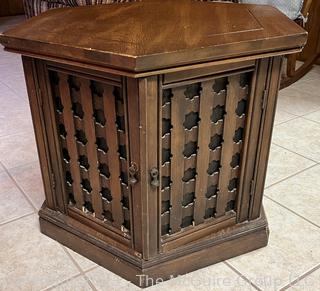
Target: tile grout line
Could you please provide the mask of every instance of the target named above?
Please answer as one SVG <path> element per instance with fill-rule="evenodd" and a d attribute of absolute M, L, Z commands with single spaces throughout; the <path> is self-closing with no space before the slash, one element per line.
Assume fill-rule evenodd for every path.
<path fill-rule="evenodd" d="M 82 276 L 83 275 L 79 273 L 77 274 L 76 274 L 64 280 L 57 283 L 54 283 L 49 286 L 42 288 L 41 291 L 48 291 L 53 289 L 67 282 Z"/>
<path fill-rule="evenodd" d="M 288 122 L 295 120 L 299 118 L 301 118 L 301 116 L 298 116 L 294 115 L 294 117 L 288 120 L 280 122 L 276 124 L 274 124 L 274 128 L 277 126 L 281 125 Z M 291 113 L 286 112 L 286 113 L 291 114 Z"/>
<path fill-rule="evenodd" d="M 84 271 L 83 271 L 85 274 L 101 266 L 97 264 L 96 265 L 91 267 Z"/>
<path fill-rule="evenodd" d="M 7 166 L 7 169 L 10 173 L 10 170 L 14 170 L 19 168 L 31 166 L 31 165 L 35 164 L 39 165 L 39 169 L 40 167 L 39 161 L 37 158 L 37 160 L 25 163 L 25 164 L 20 165 L 8 168 Z M 42 180 L 42 176 L 41 174 L 41 178 Z"/>
<path fill-rule="evenodd" d="M 97 289 L 91 281 L 87 276 L 86 273 L 83 273 L 83 276 L 86 281 L 93 291 L 99 291 Z"/>
<path fill-rule="evenodd" d="M 97 291 L 96 287 L 94 285 L 86 275 L 86 271 L 85 273 L 80 266 L 68 251 L 66 247 L 62 245 L 60 246 L 62 247 L 64 251 L 70 259 L 74 264 L 79 271 L 81 275 L 82 275 L 89 285 L 93 291 Z"/>
<path fill-rule="evenodd" d="M 57 283 L 55 283 L 49 286 L 42 289 L 40 290 L 43 291 L 49 291 L 67 282 L 77 278 L 79 277 L 83 277 L 86 281 L 87 283 L 87 280 L 84 275 L 80 272 L 79 273 L 72 276 Z M 85 271 L 82 272 L 86 273 L 89 272 L 93 270 L 99 266 L 94 266 Z M 95 285 L 93 290 L 91 291 L 96 291 Z M 90 284 L 91 283 L 88 283 L 91 288 L 92 288 Z M 92 283 L 91 280 L 90 282 Z"/>
<path fill-rule="evenodd" d="M 315 79 L 303 80 L 305 79 L 300 79 L 299 81 L 295 83 L 295 84 L 291 89 L 295 91 L 299 91 L 297 92 L 300 93 L 304 95 L 315 95 L 315 93 L 310 91 L 306 91 L 305 89 L 301 89 L 300 87 L 296 86 L 297 84 L 302 85 L 300 84 L 309 86 L 310 84 L 307 83 L 313 83 L 317 81 Z M 285 87 L 284 89 L 286 89 Z M 280 91 L 281 93 L 281 90 Z"/>
<path fill-rule="evenodd" d="M 317 166 L 319 166 L 319 164 L 314 164 L 304 169 L 299 171 L 284 178 L 265 187 L 264 189 L 267 190 L 278 184 L 283 182 L 291 178 L 304 172 L 305 171 L 309 170 Z"/>
<path fill-rule="evenodd" d="M 27 217 L 35 214 L 35 212 L 30 212 L 32 213 L 25 214 L 21 216 L 8 220 L 2 223 L 0 223 L 0 227 L 4 226 L 10 223 L 14 222 L 18 220 L 23 219 Z"/>
<path fill-rule="evenodd" d="M 314 110 L 311 111 L 300 116 L 302 117 L 306 116 L 306 115 L 314 113 L 318 111 L 320 111 L 320 106 L 318 109 Z"/>
<path fill-rule="evenodd" d="M 308 118 L 305 116 L 309 114 L 307 114 L 301 117 L 301 118 L 305 120 L 310 121 L 315 123 L 320 124 L 320 121 L 316 121 Z M 320 110 L 317 110 L 317 111 L 310 113 L 310 114 L 314 113 L 318 111 L 320 111 Z"/>
<path fill-rule="evenodd" d="M 320 123 L 317 121 L 311 120 L 305 117 L 306 116 L 310 114 L 314 113 L 320 110 L 319 108 L 318 110 L 305 114 L 300 117 L 303 119 L 309 121 L 318 125 Z"/>
<path fill-rule="evenodd" d="M 25 130 L 23 131 L 10 134 L 8 134 L 0 135 L 0 138 L 5 138 L 17 135 L 21 135 L 26 133 L 33 134 L 35 136 L 33 128 L 30 130 Z"/>
<path fill-rule="evenodd" d="M 29 132 L 26 130 L 21 130 L 23 131 L 12 133 L 14 134 L 8 134 L 0 135 L 0 138 L 6 138 L 14 135 L 18 135 L 23 134 Z"/>
<path fill-rule="evenodd" d="M 274 126 L 278 126 L 279 125 L 296 119 L 301 118 L 318 123 L 320 123 L 320 122 L 319 122 L 312 120 L 309 119 L 304 116 L 306 116 L 310 114 L 314 113 L 318 111 L 320 111 L 320 106 L 315 110 L 313 110 L 308 112 L 301 115 L 296 114 L 288 111 L 284 109 L 279 108 L 277 109 L 283 112 L 287 113 L 294 116 L 295 117 L 291 119 L 274 125 Z"/>
<path fill-rule="evenodd" d="M 24 191 L 16 181 L 6 167 L 1 161 L 0 163 L 4 169 L 4 170 L 22 194 L 33 209 L 34 209 L 35 213 L 37 213 L 39 209 L 34 205 L 31 199 Z"/>
<path fill-rule="evenodd" d="M 279 291 L 283 291 L 289 289 L 291 287 L 293 287 L 299 282 L 305 278 L 308 277 L 318 270 L 320 269 L 320 264 L 317 265 L 294 280 L 287 285 L 281 288 Z"/>
<path fill-rule="evenodd" d="M 280 110 L 281 111 L 295 116 L 296 117 L 300 117 L 300 116 L 294 113 L 292 113 L 288 111 L 285 109 L 280 108 L 278 102 L 277 105 L 276 110 Z M 281 97 L 279 94 L 278 101 L 282 98 Z M 280 92 L 281 94 L 281 91 Z"/>
<path fill-rule="evenodd" d="M 299 118 L 319 124 L 320 122 L 318 121 L 313 120 L 306 117 L 306 116 L 314 113 L 320 111 L 320 107 L 315 110 L 310 111 L 301 115 L 298 115 L 296 114 L 280 108 L 278 110 L 282 111 L 283 112 L 287 113 L 294 116 L 293 118 L 276 124 L 274 124 L 274 127 L 278 126 L 291 121 L 295 120 Z"/>
<path fill-rule="evenodd" d="M 313 222 L 307 218 L 298 213 L 291 209 L 287 207 L 281 203 L 275 200 L 267 195 L 264 195 L 265 197 L 278 205 L 284 208 L 290 212 L 294 214 L 307 222 L 320 229 L 320 225 L 317 224 Z"/>
<path fill-rule="evenodd" d="M 272 144 L 277 145 L 275 146 L 281 147 L 281 148 L 286 150 L 297 155 L 299 155 L 299 156 L 309 160 L 315 163 L 319 164 L 320 162 L 319 162 L 308 157 L 304 156 L 301 154 L 287 148 L 272 141 Z"/>
<path fill-rule="evenodd" d="M 229 263 L 227 261 L 223 261 L 224 264 L 228 267 L 234 272 L 237 274 L 244 280 L 248 283 L 254 288 L 259 291 L 262 291 L 262 289 L 261 289 L 252 282 L 246 277 L 238 270 Z"/>

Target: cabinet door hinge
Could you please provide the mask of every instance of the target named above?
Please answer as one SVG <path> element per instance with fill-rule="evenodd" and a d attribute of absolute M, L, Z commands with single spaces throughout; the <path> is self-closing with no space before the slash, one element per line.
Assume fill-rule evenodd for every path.
<path fill-rule="evenodd" d="M 261 103 L 262 101 L 261 107 L 262 105 L 262 110 L 264 110 L 266 108 L 268 96 L 268 91 L 266 88 L 263 92 L 262 100 Z"/>
<path fill-rule="evenodd" d="M 36 88 L 36 92 L 39 104 L 42 109 L 43 106 L 43 102 L 41 89 L 37 84 Z"/>
<path fill-rule="evenodd" d="M 52 187 L 53 190 L 57 189 L 56 188 L 56 182 L 55 175 L 52 171 L 51 175 Z"/>
<path fill-rule="evenodd" d="M 253 194 L 254 196 L 255 186 L 255 180 L 253 180 L 255 179 L 251 180 L 250 185 L 250 197 L 252 200 Z"/>

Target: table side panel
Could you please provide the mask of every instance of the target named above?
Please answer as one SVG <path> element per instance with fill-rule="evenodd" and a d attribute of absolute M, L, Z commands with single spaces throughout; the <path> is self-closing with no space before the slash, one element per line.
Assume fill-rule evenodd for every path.
<path fill-rule="evenodd" d="M 255 170 L 255 165 L 257 158 L 257 153 L 259 141 L 259 134 L 261 126 L 261 121 L 264 109 L 264 98 L 267 92 L 269 68 L 271 58 L 265 58 L 267 59 L 257 60 L 256 65 L 253 82 L 254 89 L 251 92 L 250 101 L 248 105 L 248 114 L 247 129 L 245 132 L 245 137 L 244 150 L 242 159 L 243 167 L 243 171 L 241 171 L 239 189 L 240 194 L 237 201 L 237 206 L 239 210 L 237 214 L 237 222 L 243 222 L 247 220 L 255 182 L 254 176 Z"/>
<path fill-rule="evenodd" d="M 55 187 L 55 180 L 53 176 L 52 164 L 51 163 L 49 151 L 49 143 L 46 129 L 45 128 L 45 116 L 43 110 L 43 102 L 39 85 L 36 63 L 34 59 L 27 57 L 23 56 L 22 58 L 27 89 L 29 98 L 29 102 L 31 111 L 37 147 L 40 165 L 41 165 L 41 169 L 45 192 L 46 202 L 47 207 L 51 209 L 56 209 L 58 207 L 55 195 L 56 194 Z M 64 207 L 60 210 L 63 211 Z"/>
<path fill-rule="evenodd" d="M 269 76 L 268 80 L 267 89 L 264 102 L 262 120 L 260 132 L 260 137 L 258 153 L 255 172 L 253 195 L 250 207 L 249 218 L 250 220 L 257 219 L 260 215 L 262 206 L 262 202 L 266 175 L 269 156 L 271 143 L 272 134 L 277 102 L 278 94 L 280 85 L 283 57 L 276 57 L 271 59 L 269 65 Z"/>
<path fill-rule="evenodd" d="M 81 221 L 93 226 L 97 225 L 97 229 L 105 228 L 107 232 L 111 232 L 109 237 L 115 237 L 126 244 L 131 237 L 131 214 L 130 199 L 131 193 L 128 183 L 128 177 L 129 159 L 128 130 L 126 122 L 127 114 L 121 83 L 99 77 L 95 78 L 84 73 L 80 74 L 71 70 L 60 69 L 58 64 L 51 65 L 41 62 L 43 71 L 48 77 L 41 82 L 48 85 L 47 91 L 41 91 L 44 99 L 44 109 L 52 115 L 52 119 L 47 119 L 44 126 L 47 131 L 51 126 L 57 142 L 49 144 L 49 148 L 58 152 L 56 157 L 50 157 L 52 164 L 56 166 L 55 176 L 60 177 L 58 182 L 61 190 L 53 196 L 63 196 L 66 209 L 66 213 L 78 218 L 82 216 Z M 47 104 L 53 104 L 51 110 Z"/>

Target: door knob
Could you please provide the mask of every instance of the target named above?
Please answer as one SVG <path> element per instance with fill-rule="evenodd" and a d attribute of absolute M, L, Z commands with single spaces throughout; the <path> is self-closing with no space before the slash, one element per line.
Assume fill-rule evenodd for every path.
<path fill-rule="evenodd" d="M 157 168 L 155 167 L 153 167 L 150 171 L 151 181 L 151 185 L 155 187 L 159 187 L 160 186 L 159 177 L 159 172 Z"/>
<path fill-rule="evenodd" d="M 133 162 L 129 168 L 129 179 L 128 181 L 131 186 L 135 185 L 138 181 L 137 175 L 138 171 L 138 168 L 136 164 L 134 163 Z"/>

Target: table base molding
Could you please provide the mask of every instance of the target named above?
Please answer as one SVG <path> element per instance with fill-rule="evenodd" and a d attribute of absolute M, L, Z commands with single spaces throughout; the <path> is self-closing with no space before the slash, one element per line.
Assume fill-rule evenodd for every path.
<path fill-rule="evenodd" d="M 247 222 L 241 223 L 217 233 L 210 238 L 205 238 L 192 243 L 192 250 L 185 246 L 175 250 L 170 253 L 161 254 L 151 260 L 144 260 L 123 252 L 119 249 L 115 248 L 104 242 L 97 237 L 93 237 L 81 231 L 81 227 L 76 229 L 71 224 L 72 218 L 43 206 L 39 213 L 40 217 L 40 224 L 41 232 L 105 268 L 130 281 L 140 287 L 145 288 L 161 282 L 231 258 L 266 246 L 268 241 L 269 232 L 267 220 L 263 210 L 260 218 Z"/>

